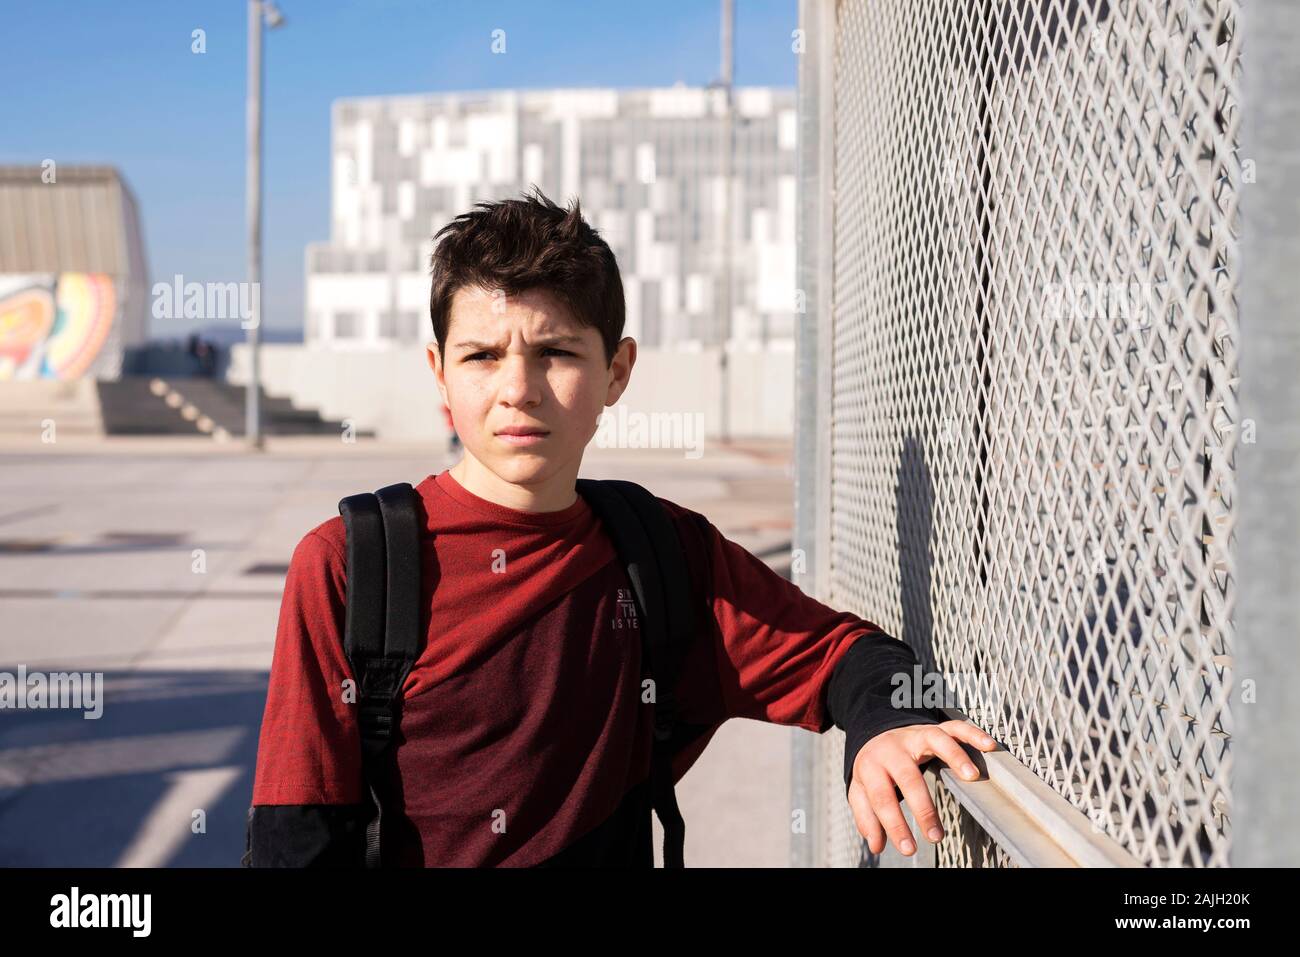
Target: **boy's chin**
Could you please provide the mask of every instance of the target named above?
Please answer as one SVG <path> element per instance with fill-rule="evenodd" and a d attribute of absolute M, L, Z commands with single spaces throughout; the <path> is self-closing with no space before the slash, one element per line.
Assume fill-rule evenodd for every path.
<path fill-rule="evenodd" d="M 561 465 L 552 454 L 544 454 L 539 451 L 527 450 L 520 450 L 493 457 L 493 470 L 501 479 L 516 484 L 527 484 L 543 480 L 554 474 L 560 469 Z"/>

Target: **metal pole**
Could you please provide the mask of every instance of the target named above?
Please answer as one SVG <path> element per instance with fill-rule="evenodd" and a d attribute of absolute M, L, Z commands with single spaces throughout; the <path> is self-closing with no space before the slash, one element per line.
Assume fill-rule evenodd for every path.
<path fill-rule="evenodd" d="M 1241 157 L 1255 175 L 1239 183 L 1242 220 L 1240 327 L 1241 430 L 1234 453 L 1238 469 L 1240 512 L 1236 534 L 1240 552 L 1237 640 L 1229 706 L 1232 723 L 1231 844 L 1228 857 L 1233 867 L 1294 867 L 1300 864 L 1300 831 L 1295 822 L 1300 795 L 1300 738 L 1294 732 L 1300 721 L 1300 657 L 1296 652 L 1296 623 L 1300 616 L 1300 383 L 1300 330 L 1295 305 L 1300 299 L 1300 231 L 1296 230 L 1300 207 L 1300 103 L 1300 61 L 1294 52 L 1300 40 L 1300 9 L 1288 0 L 1260 0 L 1243 8 L 1242 54 L 1246 58 Z"/>
<path fill-rule="evenodd" d="M 248 231 L 248 279 L 252 306 L 247 338 L 250 364 L 246 396 L 246 440 L 250 450 L 260 450 L 263 446 L 260 417 L 260 290 L 261 268 L 261 142 L 262 128 L 261 109 L 262 87 L 262 0 L 249 0 L 248 42 L 246 212 Z"/>
<path fill-rule="evenodd" d="M 722 0 L 721 59 L 721 83 L 724 93 L 724 116 L 722 153 L 723 215 L 721 333 L 719 364 L 720 380 L 720 442 L 730 442 L 730 382 L 727 347 L 731 335 L 732 317 L 732 224 L 733 104 L 732 88 L 733 76 L 733 26 L 734 0 Z"/>
<path fill-rule="evenodd" d="M 398 262 L 401 224 L 396 217 L 386 223 L 389 306 L 389 313 L 393 338 L 402 343 L 403 331 L 400 327 L 398 305 L 399 266 Z"/>
<path fill-rule="evenodd" d="M 795 315 L 796 361 L 796 414 L 794 440 L 794 480 L 795 512 L 791 579 L 806 593 L 817 598 L 817 567 L 811 559 L 816 553 L 816 510 L 821 490 L 817 465 L 817 445 L 828 438 L 820 429 L 818 399 L 819 325 L 827 293 L 818 282 L 823 258 L 830 254 L 818 244 L 821 220 L 828 210 L 820 160 L 823 98 L 831 94 L 820 86 L 821 58 L 820 31 L 828 12 L 824 0 L 799 0 L 798 20 L 805 44 L 798 61 L 798 113 L 799 135 L 797 158 L 798 201 L 796 227 L 797 276 L 806 312 Z M 792 729 L 791 794 L 792 821 L 802 814 L 804 832 L 792 830 L 790 865 L 794 867 L 818 867 L 823 828 L 819 813 L 818 736 L 801 729 Z"/>
<path fill-rule="evenodd" d="M 798 234 L 796 245 L 798 283 L 803 293 L 804 313 L 796 313 L 796 346 L 795 515 L 794 544 L 803 572 L 794 580 L 807 595 L 830 603 L 831 479 L 834 276 L 834 56 L 837 7 L 835 0 L 801 0 L 799 11 L 804 47 L 799 63 Z M 841 763 L 828 736 L 795 729 L 792 750 L 792 798 L 794 811 L 805 811 L 806 833 L 791 840 L 791 865 L 799 867 L 821 867 L 830 865 L 831 795 L 825 781 L 826 767 L 832 768 L 832 780 L 839 780 Z"/>

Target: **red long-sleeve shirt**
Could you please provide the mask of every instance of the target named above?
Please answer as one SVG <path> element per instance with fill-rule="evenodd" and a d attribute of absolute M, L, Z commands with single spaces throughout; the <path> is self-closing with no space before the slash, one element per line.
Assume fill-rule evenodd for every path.
<path fill-rule="evenodd" d="M 520 866 L 599 859 L 644 862 L 649 853 L 648 777 L 653 710 L 642 702 L 640 633 L 626 572 L 599 520 L 582 497 L 562 511 L 538 513 L 515 510 L 477 497 L 445 471 L 416 485 L 428 521 L 422 535 L 422 628 L 428 639 L 403 688 L 401 723 L 394 740 L 398 827 L 384 851 L 406 866 Z M 932 714 L 894 710 L 881 696 L 888 673 L 911 670 L 911 651 L 856 615 L 834 610 L 810 598 L 695 512 L 660 498 L 679 530 L 698 611 L 696 640 L 683 659 L 677 689 L 678 721 L 692 733 L 673 761 L 674 780 L 680 779 L 724 720 L 740 716 L 823 732 L 832 725 L 828 687 L 835 669 L 860 638 L 858 680 L 842 679 L 838 717 L 855 744 L 888 727 L 935 720 Z M 346 573 L 344 524 L 337 516 L 316 527 L 299 542 L 288 570 L 260 739 L 252 802 L 253 806 L 359 806 L 363 799 L 359 735 L 354 710 L 341 691 L 352 673 L 343 649 Z"/>

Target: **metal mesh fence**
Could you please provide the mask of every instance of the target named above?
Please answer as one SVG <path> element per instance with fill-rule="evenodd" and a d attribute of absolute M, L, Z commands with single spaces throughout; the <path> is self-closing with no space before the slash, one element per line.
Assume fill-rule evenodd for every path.
<path fill-rule="evenodd" d="M 833 606 L 854 609 L 913 646 L 925 669 L 943 673 L 954 705 L 996 736 L 1018 760 L 1136 858 L 1149 866 L 1220 866 L 1227 863 L 1230 717 L 1227 678 L 1233 639 L 1237 312 L 1239 14 L 1236 0 L 1013 0 L 845 0 L 833 14 L 833 244 L 833 272 L 820 334 L 831 339 L 829 546 L 817 589 Z M 825 861 L 857 865 L 865 851 L 843 796 L 842 735 L 832 730 L 818 760 Z M 939 866 L 1005 866 L 1009 860 L 948 794 L 939 797 L 947 838 L 937 851 Z"/>

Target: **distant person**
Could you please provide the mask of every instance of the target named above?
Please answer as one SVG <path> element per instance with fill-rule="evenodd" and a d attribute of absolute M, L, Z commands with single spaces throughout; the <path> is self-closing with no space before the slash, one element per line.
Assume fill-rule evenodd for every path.
<path fill-rule="evenodd" d="M 208 377 L 214 376 L 215 372 L 216 349 L 214 344 L 200 337 L 197 347 L 197 355 L 201 375 Z"/>
<path fill-rule="evenodd" d="M 563 210 L 539 192 L 521 199 L 478 203 L 435 235 L 428 362 L 465 447 L 458 463 L 416 484 L 422 596 L 419 608 L 387 608 L 399 623 L 415 614 L 423 650 L 408 671 L 366 670 L 365 677 L 396 688 L 399 710 L 359 712 L 351 660 L 343 651 L 351 554 L 340 516 L 317 525 L 297 544 L 287 574 L 261 731 L 244 863 L 253 867 L 359 865 L 375 821 L 385 866 L 650 866 L 653 862 L 651 807 L 665 825 L 665 863 L 680 865 L 683 833 L 672 789 L 726 719 L 749 718 L 824 733 L 834 724 L 846 729 L 845 784 L 858 828 L 876 853 L 891 839 L 905 855 L 916 852 L 898 802 L 903 796 L 928 840 L 940 826 L 919 766 L 936 757 L 965 777 L 963 741 L 987 751 L 997 746 L 973 725 L 928 708 L 896 706 L 892 675 L 913 674 L 914 652 L 869 621 L 818 603 L 721 532 L 702 514 L 633 487 L 576 483 L 601 410 L 616 403 L 628 386 L 638 350 L 624 335 L 624 293 L 614 253 L 573 207 Z M 648 546 L 644 520 L 652 511 L 677 541 L 655 537 L 662 554 L 682 559 L 659 577 L 689 586 L 670 635 L 647 563 L 633 583 L 622 555 Z M 367 776 L 359 741 L 395 724 L 380 772 Z M 369 583 L 402 580 L 381 554 L 371 553 Z M 673 670 L 657 642 L 674 640 L 680 657 Z"/>

